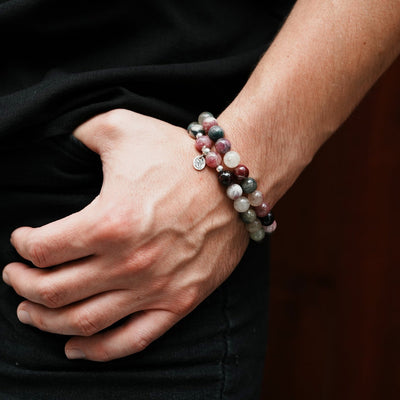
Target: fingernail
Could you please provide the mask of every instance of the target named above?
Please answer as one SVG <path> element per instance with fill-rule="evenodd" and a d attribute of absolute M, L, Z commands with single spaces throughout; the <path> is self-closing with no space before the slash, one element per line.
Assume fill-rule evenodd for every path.
<path fill-rule="evenodd" d="M 65 351 L 68 359 L 83 359 L 86 357 L 84 353 L 79 349 L 69 349 Z"/>
<path fill-rule="evenodd" d="M 27 311 L 23 310 L 17 310 L 17 314 L 18 318 L 22 323 L 31 325 L 32 324 L 32 320 L 29 313 Z"/>
<path fill-rule="evenodd" d="M 4 282 L 8 285 L 10 285 L 10 281 L 8 275 L 5 271 L 4 269 L 2 273 L 2 278 Z"/>

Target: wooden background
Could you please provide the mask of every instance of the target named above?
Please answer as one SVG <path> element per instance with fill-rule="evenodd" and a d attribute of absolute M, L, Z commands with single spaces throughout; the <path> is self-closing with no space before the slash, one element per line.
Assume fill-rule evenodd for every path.
<path fill-rule="evenodd" d="M 271 299 L 269 345 L 266 360 L 264 386 L 262 400 L 400 400 L 400 60 L 397 60 L 381 78 L 337 133 L 324 145 L 311 164 L 281 201 L 274 207 L 279 226 L 272 239 Z"/>

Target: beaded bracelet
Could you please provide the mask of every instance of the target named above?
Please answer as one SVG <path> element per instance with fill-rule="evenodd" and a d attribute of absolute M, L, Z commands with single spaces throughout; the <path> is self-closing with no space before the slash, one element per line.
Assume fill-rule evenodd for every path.
<path fill-rule="evenodd" d="M 249 177 L 249 169 L 244 165 L 240 163 L 240 157 L 238 153 L 232 150 L 230 141 L 224 137 L 225 135 L 224 130 L 219 126 L 216 118 L 210 112 L 202 112 L 199 116 L 197 121 L 191 122 L 187 128 L 189 135 L 195 139 L 195 148 L 202 153 L 193 159 L 193 166 L 196 170 L 200 171 L 204 169 L 206 165 L 217 170 L 219 182 L 226 187 L 227 196 L 233 201 L 233 206 L 246 226 L 252 240 L 259 242 L 263 241 L 266 235 L 274 232 L 277 227 L 277 223 L 269 207 L 265 202 L 261 191 L 257 190 L 257 181 L 253 178 Z M 214 146 L 215 151 L 211 150 Z"/>

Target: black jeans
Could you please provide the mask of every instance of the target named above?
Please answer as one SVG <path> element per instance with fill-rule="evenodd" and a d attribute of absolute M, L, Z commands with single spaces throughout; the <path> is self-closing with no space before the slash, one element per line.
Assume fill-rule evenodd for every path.
<path fill-rule="evenodd" d="M 104 363 L 66 359 L 63 349 L 67 337 L 42 332 L 32 327 L 21 324 L 16 317 L 16 308 L 21 299 L 4 283 L 0 282 L 0 399 L 82 400 L 95 399 L 175 400 L 220 399 L 259 400 L 267 338 L 268 276 L 269 243 L 261 245 L 251 243 L 240 264 L 229 278 L 211 295 L 191 313 L 142 352 L 122 359 Z M 98 156 L 67 135 L 19 146 L 12 150 L 0 150 L 1 177 L 0 182 L 0 254 L 2 266 L 20 259 L 9 243 L 9 237 L 12 230 L 21 225 L 39 226 L 79 210 L 89 203 L 99 192 L 102 180 L 101 165 Z"/>

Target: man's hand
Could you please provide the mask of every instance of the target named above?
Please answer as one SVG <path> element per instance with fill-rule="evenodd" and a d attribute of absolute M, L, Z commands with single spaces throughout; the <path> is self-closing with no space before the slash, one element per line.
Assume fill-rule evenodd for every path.
<path fill-rule="evenodd" d="M 20 255 L 34 264 L 36 269 L 22 263 L 11 263 L 4 269 L 3 278 L 18 294 L 27 299 L 19 305 L 17 312 L 21 321 L 48 332 L 73 336 L 66 344 L 65 350 L 68 357 L 104 361 L 122 357 L 141 351 L 191 311 L 228 277 L 243 255 L 248 242 L 248 236 L 231 203 L 219 186 L 214 171 L 196 172 L 191 165 L 193 157 L 196 153 L 193 142 L 182 128 L 126 110 L 114 110 L 93 118 L 78 128 L 73 134 L 101 157 L 104 177 L 102 190 L 95 200 L 80 212 L 38 228 L 22 227 L 13 232 L 11 240 Z M 111 326 L 125 318 L 122 324 Z"/>

